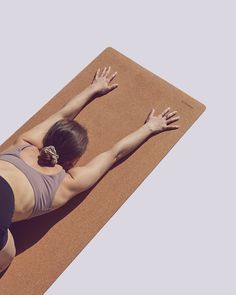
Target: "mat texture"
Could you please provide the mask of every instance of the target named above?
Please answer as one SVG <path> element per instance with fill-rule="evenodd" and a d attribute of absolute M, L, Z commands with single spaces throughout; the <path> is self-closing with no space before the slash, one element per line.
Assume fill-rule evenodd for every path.
<path fill-rule="evenodd" d="M 113 72 L 117 70 L 118 74 L 112 83 L 118 83 L 119 87 L 106 95 L 95 99 L 83 109 L 75 119 L 87 128 L 90 141 L 86 152 L 82 157 L 78 164 L 82 166 L 99 153 L 108 149 L 116 142 L 143 124 L 152 107 L 156 108 L 156 114 L 170 106 L 172 110 L 177 110 L 181 118 L 177 124 L 182 125 L 179 129 L 165 132 L 152 137 L 102 177 L 96 186 L 74 198 L 64 206 L 48 214 L 34 218 L 30 220 L 13 223 L 10 228 L 15 240 L 17 255 L 8 269 L 0 278 L 0 294 L 35 295 L 44 293 L 98 232 L 144 180 L 204 111 L 206 106 L 178 89 L 113 48 L 109 47 L 103 51 L 83 70 L 9 138 L 1 145 L 0 152 L 7 148 L 20 134 L 37 124 L 59 109 L 69 100 L 89 85 L 98 67 L 103 68 L 110 65 Z"/>

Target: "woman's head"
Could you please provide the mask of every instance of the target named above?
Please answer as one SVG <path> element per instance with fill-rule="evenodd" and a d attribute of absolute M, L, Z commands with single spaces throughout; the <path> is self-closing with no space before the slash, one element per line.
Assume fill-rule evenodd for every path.
<path fill-rule="evenodd" d="M 88 141 L 87 129 L 76 121 L 69 119 L 61 119 L 54 124 L 48 131 L 44 137 L 43 142 L 43 147 L 40 152 L 38 159 L 38 164 L 46 166 L 53 166 L 57 163 L 62 166 L 66 170 L 73 166 L 78 159 L 82 156 L 86 149 Z"/>

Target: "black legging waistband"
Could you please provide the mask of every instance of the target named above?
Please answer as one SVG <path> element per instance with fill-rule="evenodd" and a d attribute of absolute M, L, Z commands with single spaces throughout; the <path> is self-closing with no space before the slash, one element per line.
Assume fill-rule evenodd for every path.
<path fill-rule="evenodd" d="M 8 238 L 8 229 L 10 226 L 12 222 L 12 218 L 15 209 L 14 194 L 12 189 L 8 182 L 1 176 L 0 177 L 0 250 L 3 249 L 7 242 Z"/>

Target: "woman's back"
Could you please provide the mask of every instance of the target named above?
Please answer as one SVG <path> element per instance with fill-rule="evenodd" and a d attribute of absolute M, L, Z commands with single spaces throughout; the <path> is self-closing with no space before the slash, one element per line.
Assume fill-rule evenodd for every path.
<path fill-rule="evenodd" d="M 38 148 L 29 143 L 25 142 L 20 144 L 14 145 L 8 149 L 0 153 L 0 175 L 8 181 L 13 190 L 15 198 L 15 212 L 13 216 L 13 222 L 26 219 L 46 213 L 55 209 L 63 205 L 63 197 L 66 193 L 68 189 L 67 186 L 68 180 L 66 179 L 71 178 L 59 164 L 54 167 L 40 167 L 37 163 L 39 152 Z"/>

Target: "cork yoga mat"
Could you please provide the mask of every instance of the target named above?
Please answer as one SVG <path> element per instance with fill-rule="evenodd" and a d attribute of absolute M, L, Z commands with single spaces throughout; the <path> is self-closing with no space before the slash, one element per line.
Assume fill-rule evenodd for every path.
<path fill-rule="evenodd" d="M 62 207 L 48 214 L 31 219 L 13 223 L 10 228 L 15 240 L 17 254 L 10 266 L 0 277 L 0 294 L 11 295 L 31 295 L 44 294 L 47 290 L 59 276 L 124 203 L 205 110 L 205 105 L 178 89 L 113 48 L 109 47 L 103 51 L 83 70 L 9 138 L 1 145 L 0 152 L 7 148 L 19 135 L 39 123 L 58 110 L 69 100 L 89 85 L 97 69 L 110 65 L 113 72 L 118 71 L 117 77 L 110 83 L 118 83 L 119 87 L 104 96 L 96 98 L 83 108 L 75 119 L 88 129 L 89 143 L 86 152 L 79 161 L 78 165 L 83 166 L 96 155 L 112 147 L 112 145 L 125 136 L 134 131 L 143 124 L 153 106 L 156 110 L 156 115 L 169 106 L 173 110 L 177 110 L 181 120 L 175 123 L 182 126 L 178 129 L 169 131 L 153 136 L 146 141 L 133 152 L 118 162 L 91 188 L 75 197 Z"/>

